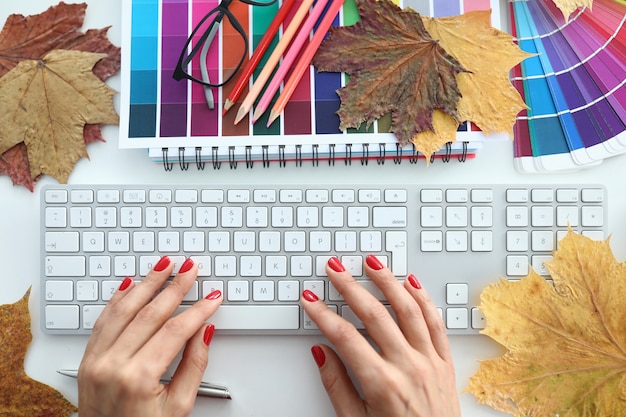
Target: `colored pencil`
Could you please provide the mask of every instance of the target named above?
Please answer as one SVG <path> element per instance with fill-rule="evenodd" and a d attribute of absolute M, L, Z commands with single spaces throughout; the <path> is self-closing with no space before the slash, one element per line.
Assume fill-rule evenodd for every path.
<path fill-rule="evenodd" d="M 286 17 L 296 0 L 284 0 L 281 6 L 264 35 L 255 49 L 253 54 L 240 75 L 225 102 L 223 109 L 223 115 L 232 107 L 241 94 L 258 64 L 268 48 L 273 38 Z"/>
<path fill-rule="evenodd" d="M 300 60 L 296 65 L 283 90 L 277 100 L 271 111 L 267 126 L 269 127 L 273 122 L 281 113 L 292 95 L 305 72 L 309 67 L 313 57 L 320 45 L 337 14 L 343 5 L 344 0 L 333 0 L 326 13 L 320 23 L 310 42 L 304 51 Z"/>
<path fill-rule="evenodd" d="M 308 12 L 314 0 L 303 0 L 297 11 L 274 50 L 268 59 L 259 75 L 255 80 L 250 90 L 241 104 L 235 119 L 235 124 L 242 120 L 248 113 L 279 61 Z"/>
<path fill-rule="evenodd" d="M 252 123 L 255 123 L 268 108 L 273 97 L 301 50 L 310 37 L 310 33 L 326 6 L 329 0 L 318 0 L 297 35 L 280 65 L 258 103 L 253 115 Z"/>

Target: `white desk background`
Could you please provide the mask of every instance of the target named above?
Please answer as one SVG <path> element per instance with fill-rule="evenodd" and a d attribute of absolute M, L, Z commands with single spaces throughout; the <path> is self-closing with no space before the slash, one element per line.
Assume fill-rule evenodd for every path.
<path fill-rule="evenodd" d="M 623 183 L 626 176 L 626 156 L 617 156 L 594 168 L 567 174 L 519 174 L 513 167 L 512 141 L 487 142 L 477 158 L 464 164 L 436 162 L 427 168 L 422 160 L 416 166 L 406 163 L 396 166 L 390 163 L 380 167 L 374 163 L 364 168 L 358 163 L 348 167 L 341 163 L 331 168 L 322 162 L 317 169 L 305 162 L 300 169 L 295 166 L 229 170 L 226 166 L 219 170 L 198 171 L 192 165 L 187 173 L 177 167 L 171 172 L 164 172 L 162 166 L 151 162 L 144 150 L 117 150 L 118 127 L 108 126 L 102 131 L 108 142 L 88 145 L 89 159 L 80 160 L 68 181 L 75 184 L 106 183 L 193 184 L 220 183 L 246 184 L 250 183 L 271 184 L 281 181 L 294 184 L 308 183 L 313 177 L 317 183 L 402 184 L 490 183 L 495 181 L 505 183 L 604 183 L 608 190 L 609 206 L 608 223 L 613 251 L 619 261 L 626 258 L 626 194 Z M 252 337 L 216 335 L 211 345 L 209 364 L 203 380 L 228 385 L 233 395 L 233 401 L 202 398 L 197 399 L 192 416 L 283 417 L 317 417 L 335 415 L 319 380 L 318 371 L 309 350 L 313 344 L 324 341 L 323 337 Z M 0 184 L 0 304 L 14 303 L 32 286 L 30 305 L 32 321 L 33 342 L 26 357 L 25 370 L 31 377 L 59 389 L 72 403 L 78 404 L 76 381 L 55 373 L 60 368 L 77 368 L 88 337 L 44 335 L 40 329 L 39 289 L 39 188 L 46 183 L 55 183 L 53 179 L 46 177 L 39 181 L 34 194 L 22 187 L 14 187 L 8 177 L 2 176 Z M 482 336 L 455 336 L 450 339 L 457 372 L 457 382 L 459 394 L 467 387 L 469 377 L 477 370 L 479 360 L 498 356 L 503 351 L 496 343 Z M 91 0 L 88 6 L 84 29 L 110 27 L 109 37 L 116 46 L 121 43 L 120 14 L 120 0 Z M 39 13 L 56 3 L 52 0 L 2 1 L 0 5 L 0 22 L 13 12 L 27 15 Z M 464 417 L 505 416 L 487 407 L 479 405 L 471 394 L 460 394 Z M 119 92 L 119 75 L 108 81 Z"/>

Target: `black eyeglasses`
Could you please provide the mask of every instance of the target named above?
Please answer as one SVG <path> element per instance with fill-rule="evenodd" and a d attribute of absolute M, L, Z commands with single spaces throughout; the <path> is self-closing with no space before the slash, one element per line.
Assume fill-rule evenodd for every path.
<path fill-rule="evenodd" d="M 186 79 L 203 85 L 207 102 L 210 109 L 214 109 L 214 99 L 211 87 L 220 87 L 229 82 L 240 69 L 248 54 L 249 48 L 249 44 L 247 35 L 244 29 L 237 19 L 228 9 L 233 0 L 222 0 L 219 5 L 207 13 L 198 23 L 188 38 L 181 52 L 180 56 L 173 74 L 173 78 L 178 81 Z M 207 65 L 207 54 L 224 16 L 226 16 L 236 32 L 240 35 L 243 42 L 243 46 L 240 59 L 231 73 L 225 76 L 221 83 L 212 83 L 209 77 Z M 200 60 L 200 67 L 201 79 L 195 77 L 188 71 L 191 61 L 199 54 Z M 278 0 L 267 0 L 263 1 L 247 0 L 238 0 L 243 3 L 255 6 L 268 6 L 273 4 Z M 202 33 L 197 43 L 189 50 L 192 40 L 198 33 Z M 228 53 L 239 53 L 237 51 Z"/>

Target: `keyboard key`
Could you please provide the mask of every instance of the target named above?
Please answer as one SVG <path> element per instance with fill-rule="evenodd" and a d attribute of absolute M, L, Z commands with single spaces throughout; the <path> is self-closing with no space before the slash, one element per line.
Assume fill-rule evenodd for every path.
<path fill-rule="evenodd" d="M 80 236 L 78 232 L 45 232 L 45 246 L 47 252 L 78 252 L 79 248 L 79 236 Z"/>
<path fill-rule="evenodd" d="M 373 219 L 372 223 L 374 227 L 381 228 L 395 228 L 406 227 L 407 223 L 407 207 L 373 207 Z"/>
<path fill-rule="evenodd" d="M 223 330 L 295 330 L 299 328 L 300 308 L 296 305 L 261 305 L 257 306 L 245 305 L 221 305 L 220 307 L 210 319 L 211 323 L 218 329 Z"/>
<path fill-rule="evenodd" d="M 85 276 L 86 270 L 86 260 L 84 256 L 47 256 L 45 259 L 45 263 L 44 267 L 46 276 L 51 277 L 81 277 Z"/>
<path fill-rule="evenodd" d="M 464 329 L 468 328 L 469 324 L 469 316 L 467 308 L 458 308 L 446 308 L 446 325 L 448 329 Z"/>
<path fill-rule="evenodd" d="M 44 196 L 44 201 L 47 203 L 66 203 L 68 199 L 68 194 L 66 190 L 46 190 Z"/>
<path fill-rule="evenodd" d="M 72 301 L 74 297 L 73 296 L 73 281 L 58 280 L 51 280 L 46 282 L 45 292 L 45 296 L 47 301 Z"/>
<path fill-rule="evenodd" d="M 56 330 L 60 330 L 65 329 L 70 330 L 79 328 L 79 305 L 47 305 L 45 308 L 45 325 L 47 329 Z"/>

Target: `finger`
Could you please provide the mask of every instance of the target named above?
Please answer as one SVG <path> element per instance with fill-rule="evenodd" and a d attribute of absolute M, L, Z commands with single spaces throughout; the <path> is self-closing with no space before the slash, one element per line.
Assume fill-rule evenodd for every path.
<path fill-rule="evenodd" d="M 449 340 L 446 333 L 446 328 L 442 318 L 430 296 L 421 286 L 418 279 L 411 273 L 405 281 L 404 286 L 408 291 L 411 296 L 415 299 L 421 310 L 433 345 L 435 350 L 440 357 L 447 361 L 452 360 L 449 344 Z"/>
<path fill-rule="evenodd" d="M 414 298 L 403 286 L 388 268 L 387 268 L 373 255 L 367 255 L 365 262 L 365 270 L 367 274 L 372 280 L 381 290 L 392 307 L 396 314 L 398 325 L 409 344 L 414 348 L 423 353 L 428 354 L 433 352 L 433 342 L 421 308 Z"/>
<path fill-rule="evenodd" d="M 329 259 L 326 270 L 330 280 L 349 305 L 352 310 L 364 324 L 368 333 L 381 349 L 383 355 L 401 356 L 410 347 L 394 319 L 384 306 L 368 291 L 354 280 L 337 258 L 333 257 Z"/>
<path fill-rule="evenodd" d="M 95 349 L 100 351 L 107 350 L 110 346 L 107 341 L 100 340 L 100 334 L 103 328 L 103 324 L 106 320 L 106 317 L 103 318 L 104 310 L 96 321 L 95 325 L 86 347 L 84 356 L 94 353 Z M 109 309 L 111 308 L 123 299 L 131 290 L 134 286 L 134 282 L 130 277 L 126 277 L 112 296 L 107 305 Z M 99 349 L 96 348 L 97 345 Z"/>
<path fill-rule="evenodd" d="M 304 290 L 301 303 L 308 316 L 313 320 L 324 335 L 336 348 L 344 359 L 348 367 L 354 371 L 355 375 L 360 382 L 369 381 L 377 377 L 373 369 L 380 369 L 384 364 L 384 359 L 376 352 L 372 346 L 354 326 L 331 310 L 310 291 Z"/>
<path fill-rule="evenodd" d="M 97 354 L 109 349 L 136 315 L 152 298 L 171 274 L 174 266 L 169 257 L 164 256 L 157 263 L 142 282 L 138 285 L 132 285 L 127 288 L 125 294 L 118 294 L 122 291 L 118 290 L 107 304 L 95 324 L 90 339 L 91 346 L 93 353 Z"/>
<path fill-rule="evenodd" d="M 215 291 L 209 295 L 181 313 L 167 320 L 159 330 L 154 335 L 136 354 L 137 360 L 143 363 L 148 363 L 152 364 L 158 375 L 162 375 L 184 345 L 192 336 L 214 313 L 222 302 L 222 295 L 220 291 Z"/>
<path fill-rule="evenodd" d="M 208 355 L 209 345 L 212 338 L 215 327 L 212 325 L 202 325 L 186 345 L 180 362 L 167 389 L 168 404 L 177 408 L 168 415 L 174 415 L 181 412 L 180 407 L 192 407 L 195 401 L 198 388 L 202 380 L 208 361 Z"/>
<path fill-rule="evenodd" d="M 365 404 L 353 384 L 342 361 L 333 349 L 325 345 L 314 345 L 311 350 L 319 369 L 321 380 L 336 413 L 337 417 L 358 416 L 365 416 Z"/>
<path fill-rule="evenodd" d="M 172 315 L 180 305 L 184 296 L 190 289 L 197 276 L 197 266 L 189 257 L 181 266 L 179 271 L 171 282 L 151 301 L 138 311 L 134 318 L 126 327 L 120 335 L 112 348 L 116 351 L 122 351 L 125 355 L 130 356 L 140 349 L 163 325 Z"/>

